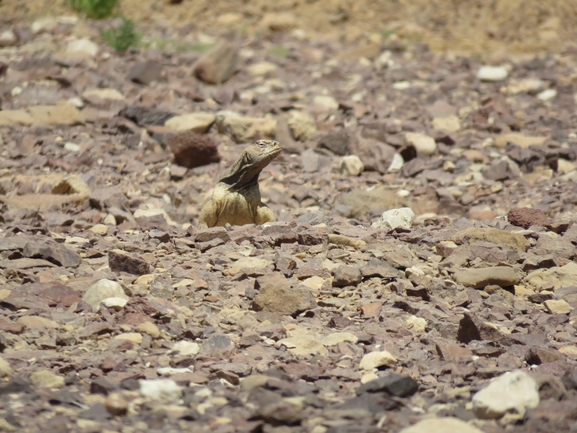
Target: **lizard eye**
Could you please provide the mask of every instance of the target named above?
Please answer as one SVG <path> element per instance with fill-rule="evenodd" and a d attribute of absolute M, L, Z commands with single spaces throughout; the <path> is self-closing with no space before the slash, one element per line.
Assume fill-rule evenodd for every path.
<path fill-rule="evenodd" d="M 259 147 L 263 147 L 265 146 L 265 142 L 261 141 L 258 141 L 257 143 Z"/>

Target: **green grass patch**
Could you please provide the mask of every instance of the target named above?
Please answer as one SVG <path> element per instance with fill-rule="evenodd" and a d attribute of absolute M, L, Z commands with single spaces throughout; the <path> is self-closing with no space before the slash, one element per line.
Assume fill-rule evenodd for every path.
<path fill-rule="evenodd" d="M 103 19 L 112 16 L 118 4 L 118 0 L 69 0 L 71 7 L 77 12 L 85 15 L 86 17 L 94 19 Z"/>
<path fill-rule="evenodd" d="M 103 32 L 102 35 L 107 44 L 108 44 L 118 52 L 123 53 L 127 51 L 130 47 L 134 47 L 138 45 L 141 39 L 141 35 L 135 31 L 135 23 L 131 20 L 126 18 L 122 18 L 122 24 L 116 28 L 111 28 Z"/>

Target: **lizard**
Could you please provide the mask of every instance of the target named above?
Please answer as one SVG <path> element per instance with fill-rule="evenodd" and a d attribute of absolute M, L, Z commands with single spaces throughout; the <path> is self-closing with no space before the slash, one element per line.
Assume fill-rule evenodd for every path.
<path fill-rule="evenodd" d="M 232 225 L 260 224 L 277 221 L 274 215 L 269 207 L 262 203 L 258 180 L 261 172 L 272 160 L 278 156 L 282 149 L 281 145 L 275 140 L 258 140 L 245 148 L 237 160 L 230 168 L 225 176 L 220 178 L 214 189 L 211 199 L 202 207 L 199 217 L 198 229 L 203 229 L 218 226 L 224 226 L 228 223 Z"/>

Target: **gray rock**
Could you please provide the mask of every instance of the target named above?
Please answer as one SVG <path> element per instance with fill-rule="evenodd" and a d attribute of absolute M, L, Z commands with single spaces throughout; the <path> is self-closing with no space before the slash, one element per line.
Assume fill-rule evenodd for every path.
<path fill-rule="evenodd" d="M 101 279 L 90 287 L 85 293 L 82 300 L 90 305 L 94 311 L 98 311 L 100 308 L 100 303 L 104 300 L 110 298 L 116 298 L 128 301 L 129 297 L 127 296 L 119 283 L 105 279 Z"/>
<path fill-rule="evenodd" d="M 517 274 L 513 268 L 505 266 L 495 266 L 497 267 L 475 268 L 458 270 L 453 276 L 456 282 L 468 287 L 472 287 L 477 289 L 486 287 L 488 285 L 498 285 L 502 287 L 511 286 L 517 284 L 521 281 L 521 276 Z"/>
<path fill-rule="evenodd" d="M 221 41 L 212 49 L 199 58 L 193 67 L 193 74 L 199 79 L 210 84 L 220 84 L 228 80 L 234 74 L 237 69 L 238 53 L 238 47 L 226 41 Z"/>
<path fill-rule="evenodd" d="M 402 208 L 398 209 L 394 209 L 384 212 L 378 220 L 371 225 L 371 227 L 377 228 L 388 231 L 393 230 L 397 228 L 410 229 L 415 217 L 415 213 L 409 208 Z"/>
<path fill-rule="evenodd" d="M 156 61 L 148 59 L 144 62 L 136 64 L 130 71 L 128 75 L 128 80 L 138 84 L 148 85 L 153 82 L 158 82 L 165 78 L 164 68 L 161 64 Z"/>
<path fill-rule="evenodd" d="M 116 272 L 125 272 L 136 275 L 142 275 L 150 273 L 151 269 L 149 264 L 141 258 L 133 257 L 120 250 L 113 250 L 108 252 L 108 260 L 111 271 Z"/>
<path fill-rule="evenodd" d="M 289 281 L 281 273 L 276 272 L 257 278 L 255 287 L 260 293 L 254 298 L 253 307 L 256 311 L 266 311 L 289 315 L 294 315 L 315 307 L 316 303 L 315 299 L 311 292 L 306 286 L 300 285 L 291 288 Z"/>
<path fill-rule="evenodd" d="M 361 272 L 359 268 L 355 266 L 339 266 L 335 271 L 333 280 L 332 285 L 336 287 L 355 286 L 362 280 Z"/>

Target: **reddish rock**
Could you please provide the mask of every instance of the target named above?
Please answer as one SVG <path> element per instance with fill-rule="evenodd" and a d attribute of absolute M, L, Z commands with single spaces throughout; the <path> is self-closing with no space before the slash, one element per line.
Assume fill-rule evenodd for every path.
<path fill-rule="evenodd" d="M 551 225 L 552 221 L 547 217 L 543 211 L 539 209 L 527 208 L 520 208 L 516 209 L 512 209 L 508 212 L 507 217 L 509 222 L 514 225 L 528 229 L 529 227 L 534 225 L 546 227 Z"/>

